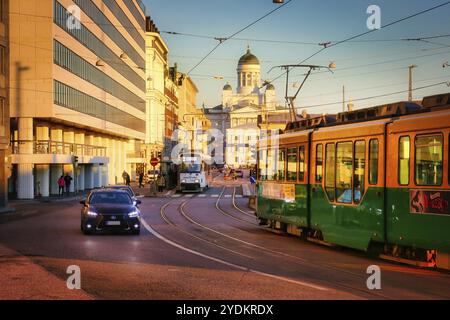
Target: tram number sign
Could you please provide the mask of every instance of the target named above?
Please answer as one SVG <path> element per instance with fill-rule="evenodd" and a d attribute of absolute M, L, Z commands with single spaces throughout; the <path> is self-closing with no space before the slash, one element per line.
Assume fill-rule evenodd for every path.
<path fill-rule="evenodd" d="M 159 159 L 157 158 L 152 158 L 150 162 L 150 164 L 154 167 L 156 167 L 159 163 Z"/>

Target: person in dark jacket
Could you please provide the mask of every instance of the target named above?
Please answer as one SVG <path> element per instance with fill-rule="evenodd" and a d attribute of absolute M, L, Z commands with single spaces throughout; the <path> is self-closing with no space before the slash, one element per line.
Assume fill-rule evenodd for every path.
<path fill-rule="evenodd" d="M 71 183 L 73 179 L 69 174 L 66 174 L 64 177 L 66 192 L 67 195 L 71 194 L 70 193 L 70 189 Z"/>
<path fill-rule="evenodd" d="M 139 188 L 144 188 L 144 183 L 143 185 L 144 178 L 144 174 L 142 171 L 139 175 Z"/>

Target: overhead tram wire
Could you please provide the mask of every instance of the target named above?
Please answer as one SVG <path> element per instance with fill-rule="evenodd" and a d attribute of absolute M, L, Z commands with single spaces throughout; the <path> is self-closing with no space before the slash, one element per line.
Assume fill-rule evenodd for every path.
<path fill-rule="evenodd" d="M 219 41 L 217 45 L 209 52 L 193 67 L 187 72 L 187 75 L 189 75 L 199 66 L 214 52 L 225 42 L 233 38 L 237 35 L 248 29 L 262 20 L 279 10 L 294 0 L 289 0 L 284 3 L 276 8 L 272 10 L 263 16 L 254 21 L 236 32 L 229 36 L 224 38 L 218 38 L 215 40 Z"/>
<path fill-rule="evenodd" d="M 440 4 L 408 16 L 394 21 L 380 27 L 380 29 L 374 29 L 352 36 L 343 40 L 338 41 L 333 43 L 334 42 L 322 43 L 323 47 L 319 50 L 298 63 L 298 65 L 301 65 L 309 60 L 314 57 L 318 55 L 327 49 L 353 40 L 372 33 L 392 26 L 396 24 L 400 23 L 418 16 L 432 11 L 450 4 L 450 0 Z M 284 72 L 268 83 L 271 83 L 277 80 L 285 75 L 288 71 L 284 71 Z"/>

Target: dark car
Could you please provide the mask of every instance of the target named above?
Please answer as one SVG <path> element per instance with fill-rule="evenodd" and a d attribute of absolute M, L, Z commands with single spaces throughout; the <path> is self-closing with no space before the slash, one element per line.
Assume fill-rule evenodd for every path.
<path fill-rule="evenodd" d="M 141 215 L 138 205 L 142 202 L 139 200 L 134 201 L 130 196 L 128 192 L 124 190 L 106 189 L 92 191 L 87 200 L 79 202 L 83 205 L 81 212 L 81 229 L 84 234 L 91 234 L 95 232 L 108 231 L 124 231 L 136 235 L 140 235 Z"/>
<path fill-rule="evenodd" d="M 244 172 L 241 170 L 236 170 L 235 173 L 237 178 L 244 178 Z"/>
<path fill-rule="evenodd" d="M 138 196 L 134 193 L 133 189 L 129 186 L 121 185 L 117 185 L 119 186 L 111 186 L 106 189 L 117 190 L 122 190 L 127 192 L 130 196 L 136 205 L 137 197 Z"/>

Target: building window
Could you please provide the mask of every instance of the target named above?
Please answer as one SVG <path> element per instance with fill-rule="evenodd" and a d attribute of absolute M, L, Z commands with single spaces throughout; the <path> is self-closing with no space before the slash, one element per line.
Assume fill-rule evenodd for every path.
<path fill-rule="evenodd" d="M 408 185 L 409 183 L 410 171 L 410 140 L 409 136 L 404 136 L 406 137 L 401 137 L 399 141 L 399 167 L 398 165 L 399 170 L 398 175 L 399 184 L 402 185 Z"/>
<path fill-rule="evenodd" d="M 4 46 L 0 46 L 0 71 L 1 75 L 6 75 L 7 67 L 6 49 Z M 2 1 L 0 0 L 0 4 Z"/>
<path fill-rule="evenodd" d="M 5 99 L 0 97 L 0 137 L 2 137 L 6 136 L 6 106 Z"/>
<path fill-rule="evenodd" d="M 377 139 L 374 139 L 370 141 L 369 150 L 369 184 L 374 185 L 378 184 L 378 173 L 379 151 L 379 143 Z"/>
<path fill-rule="evenodd" d="M 443 135 L 428 135 L 426 136 L 417 136 L 415 142 L 415 181 L 417 185 L 424 186 L 438 186 L 442 185 L 443 173 Z"/>
<path fill-rule="evenodd" d="M 287 181 L 297 181 L 297 163 L 298 159 L 297 149 L 295 148 L 289 148 L 288 151 L 287 162 L 288 160 L 287 171 Z"/>
<path fill-rule="evenodd" d="M 335 157 L 336 157 L 335 150 L 335 144 L 327 144 L 326 147 L 326 152 L 325 175 L 325 186 L 326 192 L 330 201 L 334 201 L 335 197 L 335 168 L 336 164 Z"/>
<path fill-rule="evenodd" d="M 322 183 L 323 175 L 323 146 L 324 145 L 320 144 L 316 146 L 316 175 L 315 179 L 317 183 Z"/>
<path fill-rule="evenodd" d="M 360 203 L 360 202 L 365 191 L 365 165 L 366 155 L 365 153 L 366 149 L 366 145 L 365 141 L 358 141 L 355 143 L 354 162 L 354 168 L 353 191 L 353 198 L 355 203 Z"/>

